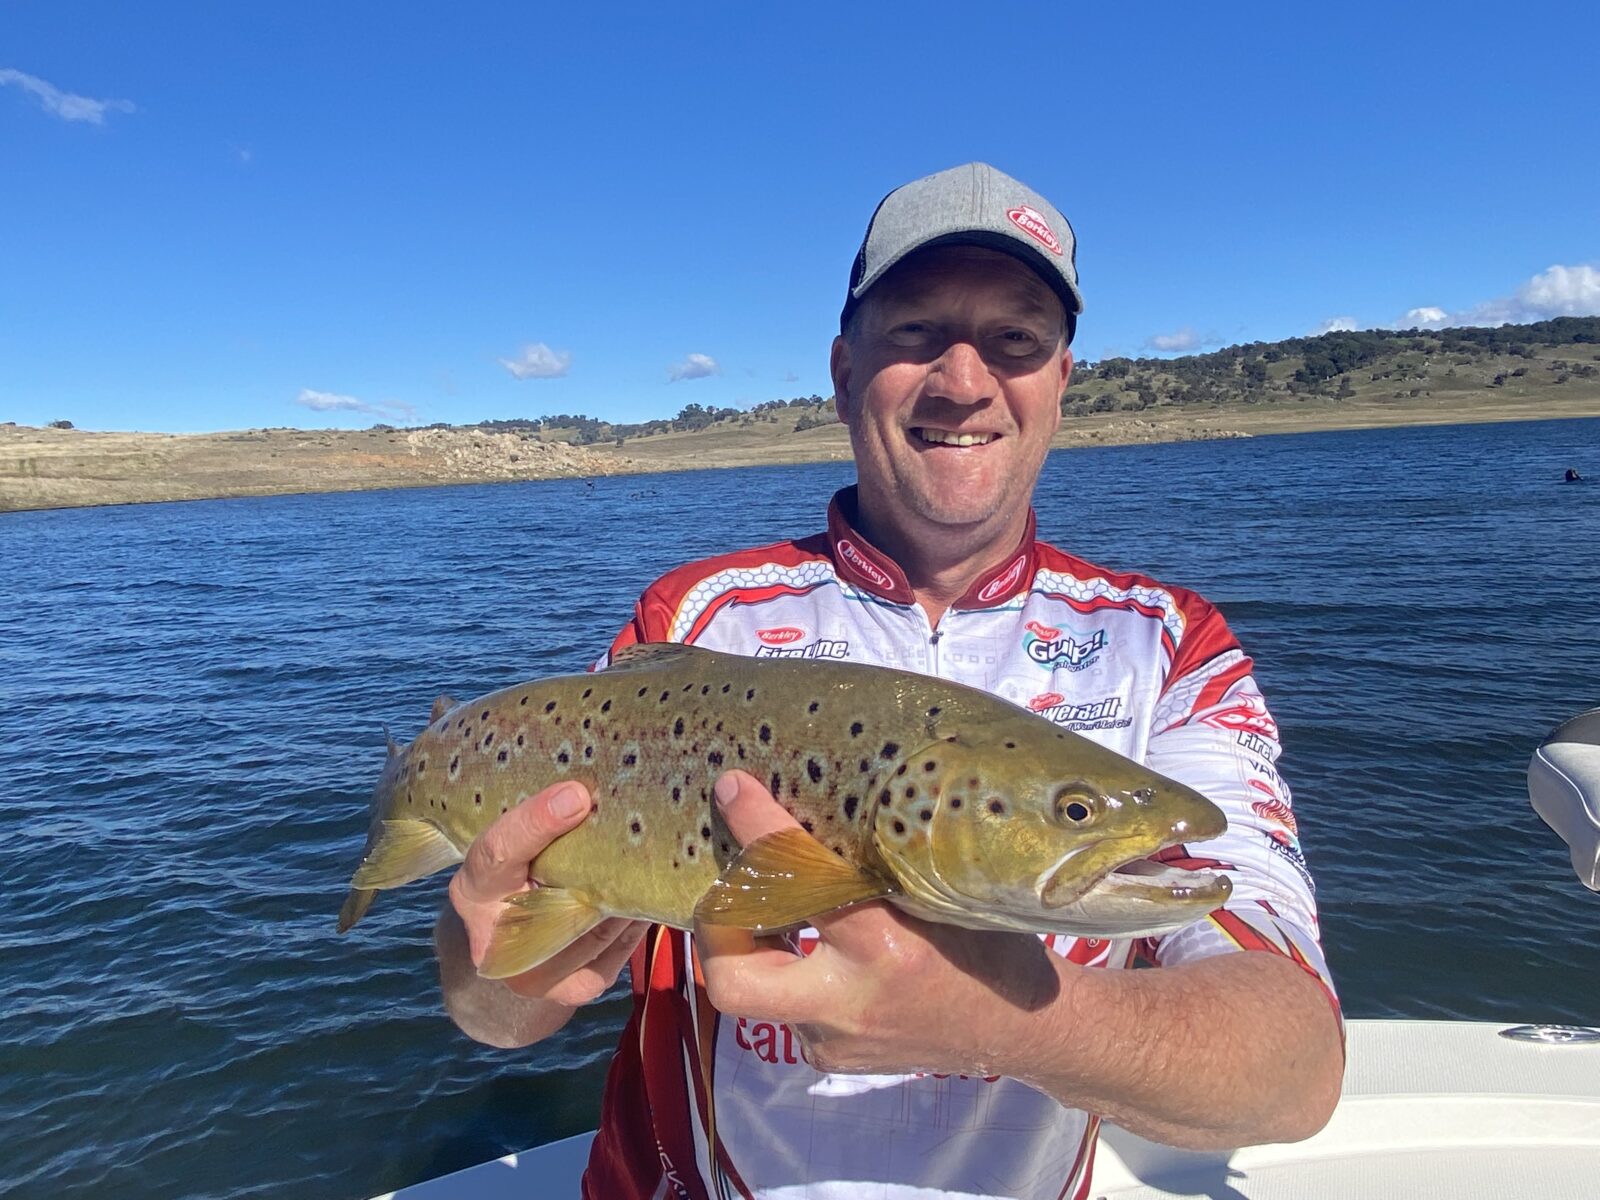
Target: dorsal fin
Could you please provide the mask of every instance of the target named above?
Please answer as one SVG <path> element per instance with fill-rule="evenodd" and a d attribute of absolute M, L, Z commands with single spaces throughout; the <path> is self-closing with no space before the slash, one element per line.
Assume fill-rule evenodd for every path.
<path fill-rule="evenodd" d="M 708 657 L 713 653 L 680 643 L 657 642 L 633 644 L 615 652 L 606 670 L 611 672 L 681 664 L 697 656 Z"/>
<path fill-rule="evenodd" d="M 441 693 L 434 700 L 430 714 L 430 723 L 435 722 L 456 706 L 458 702 L 452 697 L 447 694 Z"/>
<path fill-rule="evenodd" d="M 393 739 L 386 724 L 383 729 L 388 755 L 390 759 L 400 756 L 403 752 L 403 748 Z"/>

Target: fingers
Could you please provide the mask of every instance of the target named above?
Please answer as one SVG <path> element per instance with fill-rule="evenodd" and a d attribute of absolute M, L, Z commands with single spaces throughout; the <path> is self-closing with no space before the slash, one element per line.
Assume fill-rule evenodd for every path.
<path fill-rule="evenodd" d="M 581 783 L 566 781 L 550 786 L 496 819 L 473 843 L 451 886 L 452 898 L 470 904 L 496 903 L 528 886 L 528 864 L 555 839 L 580 824 L 590 811 L 590 796 Z"/>
<path fill-rule="evenodd" d="M 714 795 L 723 818 L 741 846 L 747 846 L 759 838 L 786 828 L 799 828 L 799 822 L 774 799 L 769 791 L 746 771 L 730 770 L 720 775 L 714 786 Z"/>

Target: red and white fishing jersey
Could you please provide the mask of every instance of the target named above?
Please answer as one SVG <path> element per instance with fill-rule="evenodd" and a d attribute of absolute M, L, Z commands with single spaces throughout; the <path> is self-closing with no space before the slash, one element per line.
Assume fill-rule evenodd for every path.
<path fill-rule="evenodd" d="M 994 693 L 1193 787 L 1224 809 L 1230 825 L 1224 837 L 1159 856 L 1180 866 L 1223 868 L 1234 882 L 1227 906 L 1173 934 L 1136 941 L 1046 936 L 1048 948 L 1080 964 L 1121 970 L 1140 955 L 1166 966 L 1242 949 L 1285 955 L 1318 979 L 1337 1008 L 1319 944 L 1313 886 L 1300 852 L 1288 789 L 1276 771 L 1278 730 L 1251 676 L 1251 664 L 1216 609 L 1193 593 L 1131 574 L 1106 571 L 1035 540 L 1033 518 L 1015 554 L 985 575 L 932 626 L 899 568 L 851 527 L 855 494 L 848 488 L 833 499 L 826 533 L 704 560 L 672 571 L 647 590 L 611 652 L 639 641 L 675 641 L 754 657 L 794 657 L 877 664 L 944 678 Z M 998 1197 L 1055 1200 L 1088 1196 L 1098 1120 L 1006 1077 L 827 1074 L 808 1065 L 794 1030 L 778 1022 L 724 1017 L 707 1002 L 689 933 L 656 927 L 631 961 L 634 1009 L 608 1077 L 601 1123 L 583 1184 L 588 1200 L 833 1200 L 949 1200 Z M 809 930 L 798 939 L 802 952 L 816 941 Z"/>

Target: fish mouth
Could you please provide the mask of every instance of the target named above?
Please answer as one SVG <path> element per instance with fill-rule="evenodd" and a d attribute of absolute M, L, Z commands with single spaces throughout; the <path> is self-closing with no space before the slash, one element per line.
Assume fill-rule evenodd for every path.
<path fill-rule="evenodd" d="M 1144 858 L 1139 858 L 1118 866 L 1095 884 L 1088 892 L 1095 896 L 1114 896 L 1120 899 L 1141 900 L 1190 906 L 1218 907 L 1230 897 L 1233 884 L 1228 876 L 1209 870 L 1185 869 Z"/>
<path fill-rule="evenodd" d="M 1192 907 L 1221 905 L 1231 894 L 1232 886 L 1230 878 L 1208 870 L 1186 869 L 1155 861 L 1143 853 L 1118 859 L 1115 847 L 1104 845 L 1073 850 L 1051 869 L 1040 890 L 1040 900 L 1045 909 L 1060 909 L 1092 897 Z M 1083 863 L 1085 856 L 1101 859 L 1099 863 Z"/>

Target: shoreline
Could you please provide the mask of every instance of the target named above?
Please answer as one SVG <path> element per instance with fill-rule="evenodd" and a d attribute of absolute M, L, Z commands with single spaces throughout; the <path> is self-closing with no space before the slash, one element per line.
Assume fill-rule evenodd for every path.
<path fill-rule="evenodd" d="M 82 431 L 0 424 L 0 513 L 234 497 L 306 494 L 653 473 L 850 460 L 848 435 L 837 422 L 800 432 L 728 422 L 692 433 L 669 433 L 634 439 L 620 447 L 578 446 L 474 428 L 402 430 L 326 430 L 268 429 L 196 434 Z M 1174 407 L 1065 417 L 1051 449 L 1179 442 L 1347 430 L 1600 417 L 1600 394 L 1524 397 L 1480 393 L 1399 400 L 1277 399 L 1262 403 Z"/>

